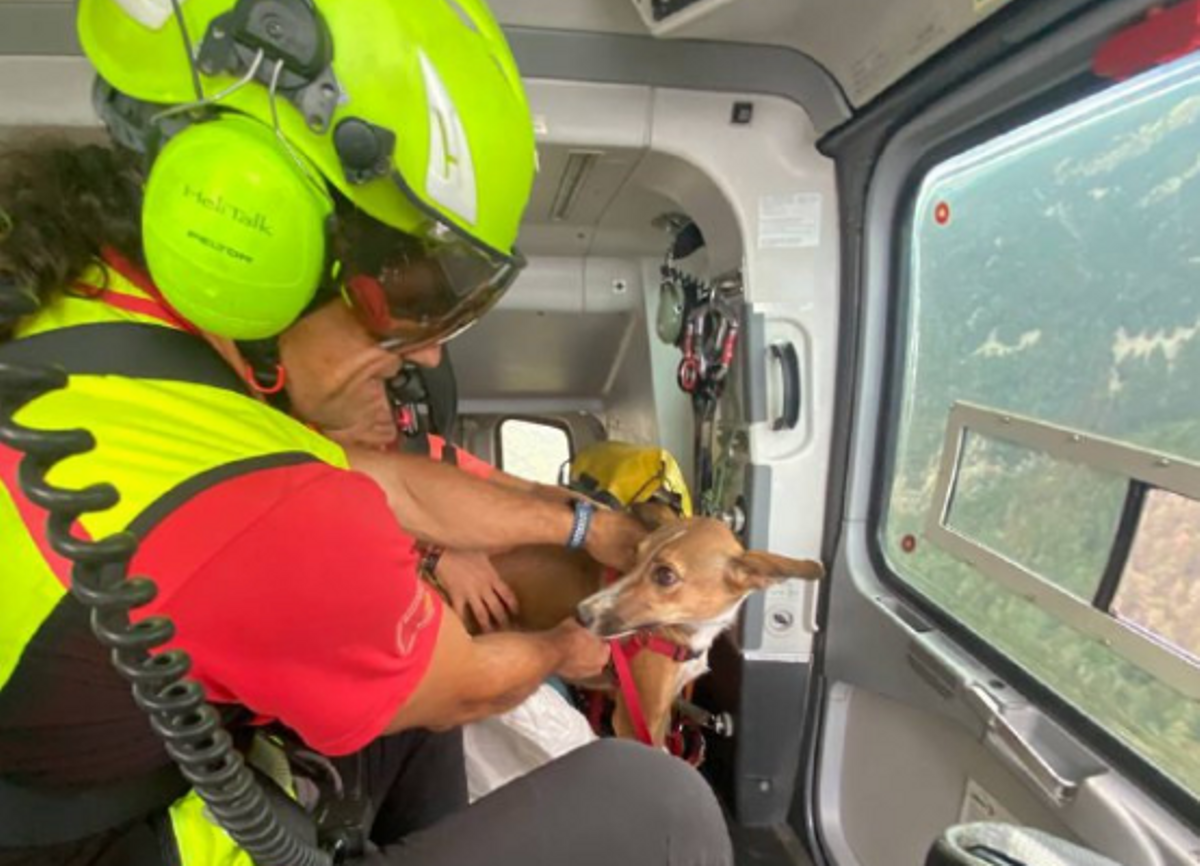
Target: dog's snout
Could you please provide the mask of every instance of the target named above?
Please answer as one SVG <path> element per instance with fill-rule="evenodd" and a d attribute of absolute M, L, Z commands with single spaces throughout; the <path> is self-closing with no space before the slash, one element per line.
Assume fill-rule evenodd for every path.
<path fill-rule="evenodd" d="M 575 614 L 575 618 L 580 625 L 585 628 L 590 629 L 596 621 L 595 613 L 586 605 L 582 604 L 576 607 Z"/>

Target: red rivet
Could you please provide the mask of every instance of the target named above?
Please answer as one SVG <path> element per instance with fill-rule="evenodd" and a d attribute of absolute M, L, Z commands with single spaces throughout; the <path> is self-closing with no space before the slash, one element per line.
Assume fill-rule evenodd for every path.
<path fill-rule="evenodd" d="M 909 534 L 902 537 L 900 544 L 902 551 L 906 553 L 912 553 L 916 549 L 917 543 L 916 536 Z"/>
<path fill-rule="evenodd" d="M 940 225 L 945 225 L 949 223 L 951 215 L 950 205 L 947 202 L 943 201 L 937 204 L 935 208 L 934 215 L 935 221 Z"/>

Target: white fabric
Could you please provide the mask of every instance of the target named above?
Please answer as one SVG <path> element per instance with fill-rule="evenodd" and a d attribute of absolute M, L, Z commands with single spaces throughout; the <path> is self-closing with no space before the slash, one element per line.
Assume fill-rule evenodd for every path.
<path fill-rule="evenodd" d="M 508 712 L 464 727 L 464 745 L 469 796 L 472 802 L 501 786 L 596 739 L 586 718 L 550 685 L 543 685 L 527 701 Z"/>

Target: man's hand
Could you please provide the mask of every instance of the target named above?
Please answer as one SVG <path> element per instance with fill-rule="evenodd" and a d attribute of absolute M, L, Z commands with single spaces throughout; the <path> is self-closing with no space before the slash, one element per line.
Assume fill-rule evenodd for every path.
<path fill-rule="evenodd" d="M 585 541 L 585 551 L 602 564 L 615 568 L 623 573 L 631 569 L 637 560 L 637 546 L 649 534 L 639 521 L 627 514 L 604 510 L 597 510 Z"/>
<path fill-rule="evenodd" d="M 462 621 L 466 622 L 468 610 L 483 633 L 508 626 L 510 618 L 518 612 L 517 598 L 492 566 L 486 554 L 475 552 L 447 550 L 440 557 L 435 572 L 438 581 L 445 589 L 452 607 Z"/>
<path fill-rule="evenodd" d="M 570 681 L 580 681 L 599 676 L 608 664 L 610 656 L 610 649 L 607 643 L 582 627 L 573 619 L 566 619 L 549 633 L 563 654 L 563 659 L 554 672 Z"/>
<path fill-rule="evenodd" d="M 608 645 L 570 619 L 551 630 L 528 633 L 503 632 L 471 638 L 456 617 L 444 615 L 441 620 L 433 656 L 422 680 L 408 700 L 401 706 L 386 729 L 387 733 L 421 727 L 443 730 L 509 710 L 533 693 L 550 674 L 557 674 L 571 680 L 586 680 L 602 672 L 610 659 Z"/>

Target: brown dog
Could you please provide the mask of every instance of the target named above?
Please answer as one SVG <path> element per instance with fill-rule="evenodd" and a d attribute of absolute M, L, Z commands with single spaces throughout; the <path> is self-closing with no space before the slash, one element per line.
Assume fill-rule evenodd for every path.
<path fill-rule="evenodd" d="M 517 596 L 519 604 L 518 628 L 547 629 L 574 613 L 579 621 L 600 637 L 617 639 L 634 633 L 652 634 L 687 650 L 690 657 L 681 661 L 656 652 L 641 652 L 631 659 L 630 668 L 653 744 L 664 744 L 674 702 L 688 683 L 707 671 L 707 652 L 717 636 L 732 625 L 742 602 L 751 592 L 788 578 L 820 579 L 825 571 L 819 562 L 745 550 L 726 525 L 712 518 L 680 519 L 663 506 L 635 507 L 633 512 L 654 531 L 640 544 L 635 568 L 604 587 L 604 568 L 584 554 L 551 547 L 527 547 L 492 557 L 493 565 Z M 621 692 L 617 691 L 613 728 L 621 737 L 631 737 L 635 731 Z"/>

